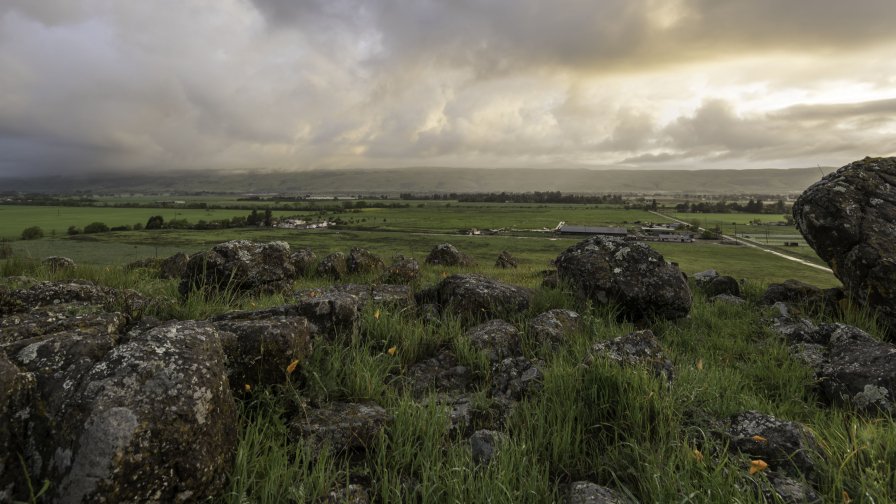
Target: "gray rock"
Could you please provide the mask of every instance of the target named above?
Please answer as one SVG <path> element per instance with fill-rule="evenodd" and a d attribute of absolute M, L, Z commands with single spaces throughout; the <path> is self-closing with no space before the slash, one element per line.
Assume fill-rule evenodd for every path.
<path fill-rule="evenodd" d="M 469 439 L 472 452 L 472 457 L 474 464 L 488 466 L 497 455 L 500 449 L 500 445 L 503 440 L 503 434 L 495 431 L 483 429 L 475 432 Z"/>
<path fill-rule="evenodd" d="M 823 291 L 817 287 L 811 285 L 794 279 L 790 279 L 780 283 L 770 284 L 759 301 L 767 305 L 773 305 L 779 302 L 787 304 L 799 305 L 812 307 L 823 306 L 825 299 Z"/>
<path fill-rule="evenodd" d="M 651 370 L 654 376 L 662 377 L 671 382 L 674 377 L 674 365 L 666 356 L 656 336 L 649 330 L 642 330 L 607 341 L 601 341 L 594 344 L 589 355 L 585 361 L 585 365 L 591 365 L 596 358 L 604 358 L 623 366 L 645 367 Z"/>
<path fill-rule="evenodd" d="M 26 452 L 27 428 L 27 419 L 30 415 L 29 409 L 32 404 L 36 386 L 34 375 L 19 368 L 7 359 L 6 354 L 0 353 L 0 502 L 25 501 L 28 497 L 21 485 L 17 488 L 22 479 L 22 469 L 17 454 Z"/>
<path fill-rule="evenodd" d="M 162 260 L 158 265 L 159 277 L 163 279 L 173 279 L 183 277 L 187 269 L 189 261 L 189 256 L 181 251 L 171 256 Z"/>
<path fill-rule="evenodd" d="M 76 264 L 72 259 L 60 256 L 50 256 L 42 260 L 42 265 L 52 272 L 56 272 L 75 268 Z"/>
<path fill-rule="evenodd" d="M 710 283 L 714 279 L 720 277 L 717 271 L 713 269 L 709 269 L 701 272 L 696 273 L 693 275 L 695 282 L 698 287 L 704 287 Z"/>
<path fill-rule="evenodd" d="M 310 274 L 314 271 L 317 258 L 313 251 L 308 248 L 302 248 L 292 252 L 290 256 L 290 260 L 295 270 L 297 276 L 306 276 Z"/>
<path fill-rule="evenodd" d="M 351 249 L 346 260 L 347 269 L 349 273 L 356 274 L 378 273 L 385 269 L 385 265 L 381 258 L 380 258 L 366 249 L 356 247 Z"/>
<path fill-rule="evenodd" d="M 508 357 L 518 356 L 522 353 L 519 330 L 515 326 L 499 319 L 495 319 L 476 326 L 468 330 L 465 335 L 475 348 L 485 353 L 492 363 L 496 363 Z"/>
<path fill-rule="evenodd" d="M 616 238 L 595 236 L 570 247 L 555 259 L 560 279 L 576 287 L 579 295 L 601 305 L 612 303 L 620 308 L 622 316 L 636 320 L 644 318 L 678 319 L 688 316 L 691 305 L 691 294 L 686 281 L 678 267 L 666 262 L 662 255 L 643 243 L 631 242 Z"/>
<path fill-rule="evenodd" d="M 223 292 L 250 292 L 254 294 L 266 294 L 282 292 L 290 288 L 297 274 L 290 258 L 291 252 L 289 245 L 284 242 L 260 243 L 238 240 L 215 245 L 211 250 L 195 254 L 190 257 L 179 285 L 179 291 L 182 296 L 187 296 L 190 292 L 197 291 L 207 295 Z"/>
<path fill-rule="evenodd" d="M 529 323 L 528 328 L 529 334 L 537 344 L 562 344 L 569 335 L 579 330 L 582 326 L 582 320 L 580 315 L 574 311 L 565 309 L 551 309 L 536 316 Z"/>
<path fill-rule="evenodd" d="M 414 397 L 421 398 L 432 392 L 458 395 L 470 391 L 477 382 L 477 378 L 469 368 L 460 364 L 454 355 L 449 350 L 443 350 L 434 356 L 416 363 L 408 367 L 400 382 L 402 387 L 410 391 Z"/>
<path fill-rule="evenodd" d="M 816 340 L 823 341 L 825 335 L 829 334 L 828 349 L 826 359 L 816 373 L 821 383 L 822 390 L 827 398 L 834 403 L 847 404 L 860 410 L 873 413 L 881 411 L 896 415 L 896 346 L 879 341 L 857 328 L 843 324 L 833 324 L 820 327 L 816 334 Z"/>
<path fill-rule="evenodd" d="M 78 303 L 68 303 L 38 307 L 24 313 L 18 313 L 9 315 L 0 319 L 0 349 L 9 350 L 17 342 L 55 333 L 74 331 L 80 334 L 111 334 L 121 332 L 130 321 L 130 317 L 118 312 L 107 313 L 102 307 L 94 305 Z"/>
<path fill-rule="evenodd" d="M 272 318 L 218 321 L 213 324 L 221 333 L 223 350 L 226 357 L 226 365 L 229 383 L 234 390 L 241 391 L 247 384 L 252 388 L 286 383 L 288 374 L 286 369 L 294 361 L 302 361 L 311 353 L 312 347 L 311 339 L 313 327 L 305 317 L 276 317 Z"/>
<path fill-rule="evenodd" d="M 740 297 L 734 295 L 728 294 L 720 294 L 712 297 L 710 301 L 714 303 L 721 303 L 735 305 L 741 305 L 746 303 L 746 300 Z"/>
<path fill-rule="evenodd" d="M 349 484 L 349 485 L 335 489 L 328 494 L 326 498 L 322 500 L 322 504 L 369 504 L 370 502 L 368 491 L 365 487 L 357 484 Z"/>
<path fill-rule="evenodd" d="M 420 272 L 420 267 L 418 263 L 415 259 L 399 255 L 394 258 L 392 263 L 386 270 L 382 278 L 383 283 L 392 284 L 408 284 L 414 282 L 419 278 Z"/>
<path fill-rule="evenodd" d="M 764 460 L 772 470 L 779 470 L 792 474 L 798 474 L 811 479 L 817 475 L 814 458 L 821 455 L 821 449 L 811 432 L 799 423 L 780 420 L 772 416 L 753 411 L 748 411 L 732 416 L 729 420 L 725 434 L 727 435 L 730 449 L 746 454 L 755 459 Z"/>
<path fill-rule="evenodd" d="M 495 267 L 506 269 L 510 268 L 514 269 L 518 267 L 518 261 L 507 251 L 502 251 L 497 258 L 495 263 Z"/>
<path fill-rule="evenodd" d="M 828 175 L 804 191 L 793 206 L 793 214 L 800 231 L 819 256 L 829 264 L 855 302 L 876 309 L 891 331 L 896 331 L 896 270 L 896 228 L 893 224 L 896 220 L 896 158 L 867 158 L 851 163 Z"/>
<path fill-rule="evenodd" d="M 324 257 L 317 266 L 317 275 L 323 277 L 338 280 L 344 278 L 348 273 L 348 268 L 346 256 L 341 252 L 334 252 Z"/>
<path fill-rule="evenodd" d="M 708 297 L 712 297 L 724 294 L 739 297 L 740 295 L 740 286 L 737 280 L 730 276 L 718 276 L 705 285 L 703 289 Z"/>
<path fill-rule="evenodd" d="M 448 266 L 471 266 L 476 263 L 471 257 L 461 252 L 451 244 L 445 243 L 434 246 L 428 255 L 425 260 L 425 264 Z"/>
<path fill-rule="evenodd" d="M 526 310 L 530 304 L 533 293 L 530 289 L 508 284 L 476 274 L 458 274 L 447 277 L 435 286 L 419 294 L 418 303 L 433 302 L 439 305 L 443 311 L 449 310 L 469 320 L 480 320 L 511 315 Z"/>
<path fill-rule="evenodd" d="M 775 502 L 779 500 L 786 504 L 820 504 L 824 501 L 819 494 L 807 483 L 797 479 L 773 472 L 768 472 L 767 479 L 771 488 L 763 489 L 763 495 L 767 501 Z"/>
<path fill-rule="evenodd" d="M 335 452 L 365 450 L 376 442 L 377 437 L 392 422 L 392 417 L 380 406 L 370 403 L 350 403 L 334 402 L 315 408 L 308 409 L 290 423 L 290 437 L 295 440 L 301 439 L 315 450 L 321 450 L 326 447 Z"/>
<path fill-rule="evenodd" d="M 515 401 L 520 400 L 531 393 L 542 389 L 544 377 L 542 370 L 544 363 L 539 360 L 532 361 L 525 357 L 520 356 L 505 359 L 493 365 L 491 379 L 491 392 L 493 397 Z"/>
<path fill-rule="evenodd" d="M 28 286 L 11 289 L 0 286 L 0 316 L 16 313 L 22 313 L 40 307 L 67 304 L 95 305 L 110 311 L 120 311 L 126 313 L 138 313 L 147 307 L 150 301 L 135 291 L 129 290 L 120 290 L 97 286 L 90 282 L 82 280 L 75 280 L 67 282 L 40 282 L 25 278 L 21 280 Z"/>
<path fill-rule="evenodd" d="M 619 496 L 617 492 L 609 488 L 586 481 L 578 481 L 570 484 L 565 501 L 566 504 L 622 504 L 628 501 Z"/>

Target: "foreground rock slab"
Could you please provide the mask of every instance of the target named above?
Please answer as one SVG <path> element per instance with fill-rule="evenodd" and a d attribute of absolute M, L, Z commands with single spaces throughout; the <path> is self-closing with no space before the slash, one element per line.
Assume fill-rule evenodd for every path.
<path fill-rule="evenodd" d="M 690 310 L 692 299 L 686 279 L 677 266 L 667 263 L 661 254 L 642 243 L 629 242 L 621 239 L 595 236 L 570 247 L 555 259 L 559 278 L 577 289 L 579 295 L 601 305 L 614 304 L 619 307 L 623 316 L 635 320 L 646 318 L 676 319 L 686 317 Z"/>
<path fill-rule="evenodd" d="M 442 311 L 449 310 L 462 317 L 473 320 L 483 320 L 515 314 L 525 310 L 529 307 L 533 294 L 530 289 L 509 284 L 495 280 L 476 274 L 458 274 L 447 277 L 435 286 L 421 293 L 419 297 L 421 302 L 432 302 L 440 306 Z"/>
<path fill-rule="evenodd" d="M 259 294 L 267 294 L 281 292 L 289 288 L 296 277 L 296 271 L 292 261 L 290 246 L 284 242 L 259 243 L 241 240 L 237 240 L 216 245 L 212 249 L 192 255 L 187 264 L 179 285 L 179 291 L 182 296 L 187 296 L 191 291 L 198 290 L 205 293 L 248 292 Z"/>
<path fill-rule="evenodd" d="M 811 186 L 799 197 L 793 208 L 793 214 L 799 229 L 810 245 L 829 265 L 856 302 L 876 309 L 892 331 L 896 331 L 896 229 L 893 224 L 896 220 L 896 157 L 883 158 L 865 158 L 842 167 Z"/>
<path fill-rule="evenodd" d="M 471 266 L 476 263 L 471 257 L 459 251 L 454 245 L 448 243 L 444 243 L 435 246 L 426 257 L 425 264 L 448 266 Z"/>
<path fill-rule="evenodd" d="M 812 433 L 804 426 L 796 422 L 783 421 L 772 416 L 753 411 L 746 411 L 733 416 L 729 420 L 726 432 L 730 448 L 766 462 L 771 469 L 811 478 L 815 475 L 814 458 L 822 452 Z"/>
<path fill-rule="evenodd" d="M 671 382 L 674 377 L 674 369 L 673 364 L 664 353 L 658 339 L 650 330 L 642 330 L 607 341 L 601 341 L 594 344 L 589 355 L 585 361 L 585 365 L 590 365 L 598 358 L 604 358 L 623 366 L 630 366 L 645 367 L 651 370 L 654 376 L 662 377 Z"/>
<path fill-rule="evenodd" d="M 308 408 L 290 424 L 290 437 L 295 440 L 301 439 L 315 450 L 321 450 L 326 447 L 335 452 L 341 452 L 357 450 L 364 450 L 375 443 L 377 437 L 393 419 L 382 407 L 372 403 L 351 403 L 336 402 L 326 404 L 318 408 Z"/>

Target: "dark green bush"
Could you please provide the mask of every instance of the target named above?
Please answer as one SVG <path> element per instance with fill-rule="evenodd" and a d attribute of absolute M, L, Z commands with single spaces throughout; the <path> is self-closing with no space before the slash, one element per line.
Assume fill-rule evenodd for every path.
<path fill-rule="evenodd" d="M 23 230 L 21 236 L 21 240 L 32 240 L 39 239 L 44 237 L 44 231 L 38 226 L 33 226 Z"/>

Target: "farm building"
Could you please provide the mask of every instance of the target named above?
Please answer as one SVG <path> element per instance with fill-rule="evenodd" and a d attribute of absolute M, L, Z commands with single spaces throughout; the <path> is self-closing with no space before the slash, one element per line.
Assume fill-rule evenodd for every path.
<path fill-rule="evenodd" d="M 689 233 L 671 233 L 667 234 L 661 234 L 657 236 L 657 239 L 662 242 L 675 242 L 688 243 L 694 241 L 693 235 Z"/>
<path fill-rule="evenodd" d="M 626 228 L 614 227 L 597 227 L 589 226 L 567 225 L 562 225 L 557 230 L 562 234 L 598 235 L 624 237 L 628 235 L 628 232 Z"/>

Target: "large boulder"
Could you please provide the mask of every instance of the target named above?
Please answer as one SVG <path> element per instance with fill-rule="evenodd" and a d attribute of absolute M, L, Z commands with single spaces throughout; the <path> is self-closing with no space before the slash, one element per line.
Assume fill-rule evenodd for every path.
<path fill-rule="evenodd" d="M 735 450 L 766 462 L 772 470 L 778 470 L 811 478 L 816 475 L 815 460 L 821 453 L 821 448 L 812 434 L 806 427 L 799 423 L 781 420 L 772 416 L 753 411 L 745 411 L 729 418 L 725 434 L 731 450 Z"/>
<path fill-rule="evenodd" d="M 497 258 L 495 263 L 495 267 L 505 269 L 518 267 L 518 261 L 506 250 L 501 252 Z"/>
<path fill-rule="evenodd" d="M 666 262 L 661 254 L 642 243 L 635 243 L 616 238 L 595 236 L 570 247 L 555 259 L 560 279 L 577 288 L 579 295 L 603 305 L 612 303 L 619 307 L 622 316 L 631 319 L 653 318 L 674 319 L 686 317 L 690 310 L 692 299 L 687 282 L 678 267 Z"/>
<path fill-rule="evenodd" d="M 484 353 L 492 363 L 496 363 L 506 358 L 521 355 L 522 351 L 521 347 L 520 332 L 515 326 L 503 320 L 495 319 L 476 326 L 468 330 L 465 334 L 465 338 L 470 341 L 473 347 Z"/>
<path fill-rule="evenodd" d="M 186 296 L 195 289 L 207 294 L 222 293 L 249 292 L 255 294 L 267 294 L 281 292 L 289 288 L 296 277 L 296 272 L 291 260 L 291 251 L 289 245 L 284 242 L 259 243 L 241 240 L 237 240 L 216 245 L 210 250 L 191 256 L 180 282 L 179 291 L 182 296 Z"/>
<path fill-rule="evenodd" d="M 317 258 L 315 253 L 309 248 L 302 248 L 292 252 L 290 259 L 296 272 L 296 275 L 301 276 L 309 275 L 314 269 Z"/>
<path fill-rule="evenodd" d="M 525 310 L 529 307 L 533 294 L 530 289 L 505 283 L 476 274 L 456 274 L 443 279 L 439 284 L 420 293 L 418 303 L 432 302 L 440 306 L 442 310 L 449 310 L 465 318 L 474 320 L 495 318 L 514 314 Z"/>
<path fill-rule="evenodd" d="M 324 257 L 317 266 L 317 272 L 318 276 L 335 280 L 339 280 L 345 277 L 348 273 L 348 269 L 347 260 L 345 254 L 341 252 L 334 252 Z"/>
<path fill-rule="evenodd" d="M 57 272 L 65 270 L 74 269 L 77 264 L 72 259 L 60 256 L 52 256 L 42 259 L 42 265 L 52 272 Z"/>
<path fill-rule="evenodd" d="M 868 158 L 848 164 L 809 187 L 799 198 L 792 209 L 799 230 L 819 256 L 828 263 L 856 302 L 876 309 L 891 331 L 896 330 L 896 225 L 896 157 L 883 158 Z"/>
<path fill-rule="evenodd" d="M 418 262 L 414 259 L 398 255 L 393 258 L 393 262 L 386 270 L 382 277 L 382 282 L 390 284 L 408 284 L 418 280 L 420 273 L 420 267 Z"/>
<path fill-rule="evenodd" d="M 35 382 L 31 406 L 16 416 L 24 425 L 20 448 L 32 481 L 51 481 L 51 500 L 61 502 L 184 501 L 217 494 L 230 467 L 236 444 L 236 406 L 230 393 L 220 335 L 211 324 L 173 321 L 142 332 L 85 334 L 75 331 L 37 337 L 3 347 L 12 364 L 34 376 Z M 20 496 L 27 491 L 22 481 L 11 492 Z"/>
<path fill-rule="evenodd" d="M 448 266 L 471 266 L 476 263 L 471 257 L 461 252 L 454 246 L 447 243 L 435 245 L 428 255 L 425 260 L 425 264 Z"/>
<path fill-rule="evenodd" d="M 184 274 L 186 272 L 189 261 L 189 256 L 183 252 L 179 252 L 160 261 L 158 264 L 159 277 L 163 279 L 170 279 L 181 278 Z"/>
<path fill-rule="evenodd" d="M 379 257 L 372 253 L 367 249 L 355 247 L 351 249 L 346 260 L 347 268 L 349 273 L 356 274 L 376 273 L 382 271 L 385 267 L 383 260 Z"/>
<path fill-rule="evenodd" d="M 549 343 L 554 345 L 563 343 L 566 337 L 578 330 L 582 327 L 582 319 L 580 315 L 574 311 L 565 309 L 552 309 L 538 315 L 529 322 L 528 328 L 529 334 L 537 344 L 542 344 Z"/>
<path fill-rule="evenodd" d="M 825 396 L 832 402 L 850 405 L 858 409 L 874 413 L 881 411 L 896 415 L 896 346 L 879 341 L 857 328 L 843 324 L 822 325 L 816 333 L 815 340 L 822 340 L 829 334 L 826 357 L 816 373 Z"/>
<path fill-rule="evenodd" d="M 703 289 L 707 296 L 710 298 L 720 295 L 729 295 L 739 297 L 741 293 L 739 284 L 737 280 L 730 276 L 718 276 L 705 285 Z"/>

